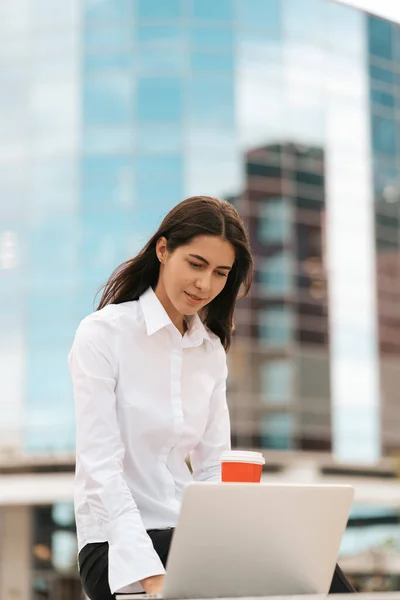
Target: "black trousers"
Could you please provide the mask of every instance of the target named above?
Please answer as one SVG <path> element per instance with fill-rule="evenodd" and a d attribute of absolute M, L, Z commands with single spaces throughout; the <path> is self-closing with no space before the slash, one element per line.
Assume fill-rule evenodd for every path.
<path fill-rule="evenodd" d="M 84 591 L 91 600 L 112 600 L 116 597 L 111 593 L 108 580 L 108 542 L 86 544 L 80 552 L 78 559 L 80 575 Z M 159 530 L 147 530 L 156 551 L 159 556 L 164 567 L 166 566 L 167 559 L 174 530 L 174 528 Z"/>
<path fill-rule="evenodd" d="M 116 597 L 110 591 L 108 580 L 108 542 L 86 544 L 79 554 L 79 565 L 80 575 L 85 593 L 92 600 L 112 600 Z M 167 529 L 165 530 L 147 530 L 152 541 L 155 549 L 165 568 L 174 529 Z M 329 593 L 353 593 L 356 591 L 347 579 L 338 565 L 336 566 Z"/>

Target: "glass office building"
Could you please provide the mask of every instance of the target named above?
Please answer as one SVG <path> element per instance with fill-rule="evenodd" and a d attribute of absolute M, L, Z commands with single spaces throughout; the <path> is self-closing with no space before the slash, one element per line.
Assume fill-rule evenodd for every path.
<path fill-rule="evenodd" d="M 399 372 L 394 357 L 400 345 L 397 302 L 398 260 L 398 112 L 400 105 L 400 26 L 327 0 L 218 0 L 87 0 L 62 7 L 44 0 L 34 4 L 19 1 L 1 19 L 1 127 L 0 158 L 1 214 L 0 253 L 3 395 L 3 445 L 34 451 L 71 450 L 74 443 L 72 401 L 66 358 L 78 321 L 93 309 L 95 292 L 116 266 L 138 250 L 166 212 L 179 200 L 193 194 L 217 195 L 237 203 L 249 228 L 258 266 L 252 296 L 238 306 L 236 343 L 231 359 L 243 367 L 231 383 L 234 438 L 238 443 L 263 447 L 333 450 L 343 459 L 374 460 L 384 449 L 396 450 L 395 396 Z"/>
<path fill-rule="evenodd" d="M 384 450 L 396 450 L 395 392 L 400 375 L 394 358 L 400 342 L 396 302 L 398 218 L 398 112 L 400 105 L 399 26 L 329 0 L 168 0 L 76 0 L 64 6 L 45 0 L 35 3 L 19 0 L 1 18 L 1 124 L 0 158 L 1 214 L 0 249 L 2 356 L 2 446 L 50 452 L 73 450 L 74 432 L 71 390 L 66 359 L 79 320 L 94 309 L 94 294 L 116 266 L 138 250 L 166 212 L 180 199 L 195 194 L 217 195 L 237 203 L 249 228 L 257 264 L 256 281 L 250 298 L 238 305 L 236 343 L 230 360 L 239 366 L 233 373 L 230 398 L 234 439 L 238 444 L 281 448 L 331 450 L 342 460 L 375 460 Z"/>

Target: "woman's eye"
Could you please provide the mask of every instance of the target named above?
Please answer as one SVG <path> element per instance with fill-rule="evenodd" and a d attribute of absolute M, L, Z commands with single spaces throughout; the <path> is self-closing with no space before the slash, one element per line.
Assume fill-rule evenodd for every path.
<path fill-rule="evenodd" d="M 227 277 L 227 273 L 223 272 L 217 272 L 218 275 L 222 277 Z"/>
<path fill-rule="evenodd" d="M 190 265 L 195 268 L 197 268 L 201 267 L 201 265 L 197 263 L 191 262 L 190 261 Z"/>

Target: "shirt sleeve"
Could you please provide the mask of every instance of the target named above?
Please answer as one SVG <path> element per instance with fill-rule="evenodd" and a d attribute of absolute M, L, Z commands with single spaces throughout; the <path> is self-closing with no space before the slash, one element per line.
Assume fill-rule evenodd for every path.
<path fill-rule="evenodd" d="M 78 328 L 69 357 L 69 364 L 74 390 L 76 421 L 76 450 L 77 468 L 83 473 L 88 508 L 92 518 L 98 522 L 109 543 L 109 584 L 112 593 L 137 582 L 144 578 L 165 573 L 164 568 L 145 529 L 137 506 L 125 479 L 123 466 L 124 446 L 121 440 L 117 418 L 115 389 L 118 369 L 116 336 L 110 323 L 97 320 L 84 320 Z"/>
<path fill-rule="evenodd" d="M 220 458 L 222 453 L 226 450 L 230 450 L 231 446 L 230 427 L 230 420 L 226 397 L 226 383 L 228 372 L 225 352 L 221 345 L 220 351 L 219 374 L 214 387 L 210 401 L 209 415 L 206 428 L 201 440 L 190 454 L 190 459 L 193 472 L 193 478 L 197 481 L 221 481 L 221 475 Z"/>

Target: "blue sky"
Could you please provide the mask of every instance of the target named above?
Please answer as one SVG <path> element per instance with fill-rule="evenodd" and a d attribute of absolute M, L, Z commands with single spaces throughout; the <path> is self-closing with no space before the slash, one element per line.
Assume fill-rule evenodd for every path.
<path fill-rule="evenodd" d="M 397 0 L 337 0 L 341 3 L 357 7 L 391 20 L 396 21 L 400 23 L 400 2 Z"/>

